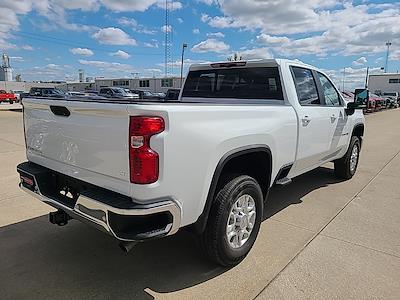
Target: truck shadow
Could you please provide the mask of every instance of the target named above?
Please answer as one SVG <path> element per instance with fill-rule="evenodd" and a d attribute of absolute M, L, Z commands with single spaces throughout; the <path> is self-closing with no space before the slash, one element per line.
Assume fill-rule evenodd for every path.
<path fill-rule="evenodd" d="M 312 191 L 329 185 L 341 182 L 342 180 L 338 179 L 334 176 L 333 169 L 326 167 L 320 167 L 298 177 L 294 178 L 292 184 L 283 187 L 275 186 L 271 189 L 264 212 L 264 220 L 268 219 L 282 210 L 291 205 L 301 204 L 303 197 Z"/>
<path fill-rule="evenodd" d="M 211 264 L 203 255 L 193 235 L 184 229 L 174 236 L 137 245 L 129 254 L 124 254 L 113 239 L 77 221 L 73 221 L 66 227 L 59 227 L 48 224 L 47 215 L 1 228 L 0 229 L 0 291 L 3 299 L 37 298 L 44 299 L 50 298 L 55 299 L 93 298 L 106 299 L 110 298 L 151 299 L 158 294 L 168 293 L 182 290 L 209 280 L 228 270 Z M 293 184 L 285 188 L 275 188 L 271 191 L 270 204 L 266 211 L 267 218 L 291 205 L 302 203 L 301 198 L 311 191 L 336 182 L 333 178 L 332 169 L 320 168 L 312 172 L 297 178 Z"/>

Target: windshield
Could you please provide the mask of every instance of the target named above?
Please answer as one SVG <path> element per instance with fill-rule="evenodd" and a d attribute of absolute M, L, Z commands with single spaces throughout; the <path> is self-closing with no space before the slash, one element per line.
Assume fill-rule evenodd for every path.
<path fill-rule="evenodd" d="M 57 95 L 65 95 L 63 94 L 65 93 L 60 90 L 54 89 L 53 91 L 52 89 L 50 93 Z"/>
<path fill-rule="evenodd" d="M 277 67 L 255 67 L 253 68 L 211 69 L 196 71 L 190 71 L 186 80 L 182 96 L 185 97 L 223 98 L 238 99 L 266 99 L 283 100 L 283 94 L 279 75 L 279 71 Z"/>
<path fill-rule="evenodd" d="M 127 95 L 126 91 L 124 89 L 120 88 L 115 88 L 113 89 L 112 89 L 114 93 L 125 96 L 126 95 Z"/>

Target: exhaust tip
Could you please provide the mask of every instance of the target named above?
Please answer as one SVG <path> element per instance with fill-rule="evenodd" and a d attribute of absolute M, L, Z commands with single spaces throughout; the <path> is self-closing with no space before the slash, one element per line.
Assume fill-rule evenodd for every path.
<path fill-rule="evenodd" d="M 135 246 L 138 243 L 136 242 L 120 242 L 119 245 L 120 249 L 125 253 L 129 253 Z"/>

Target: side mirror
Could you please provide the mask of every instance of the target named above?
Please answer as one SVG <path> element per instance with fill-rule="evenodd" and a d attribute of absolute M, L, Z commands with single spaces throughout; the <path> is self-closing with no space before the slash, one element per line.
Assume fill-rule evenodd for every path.
<path fill-rule="evenodd" d="M 367 105 L 369 98 L 369 90 L 367 89 L 356 89 L 354 93 L 355 97 L 354 98 L 354 103 L 358 104 L 359 105 Z"/>
<path fill-rule="evenodd" d="M 346 114 L 349 116 L 353 115 L 356 109 L 362 109 L 366 107 L 366 105 L 365 105 L 360 102 L 359 103 L 355 102 L 351 102 L 347 103 L 347 106 L 345 110 L 346 110 Z"/>

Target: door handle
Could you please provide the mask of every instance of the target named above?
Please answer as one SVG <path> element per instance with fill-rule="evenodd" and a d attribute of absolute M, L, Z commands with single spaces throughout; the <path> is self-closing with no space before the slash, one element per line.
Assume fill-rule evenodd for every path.
<path fill-rule="evenodd" d="M 308 116 L 304 116 L 304 118 L 302 118 L 302 124 L 305 128 L 306 125 L 307 127 L 308 125 L 311 121 L 311 120 Z"/>
<path fill-rule="evenodd" d="M 331 118 L 331 123 L 334 123 L 337 117 L 334 115 L 332 115 Z"/>

